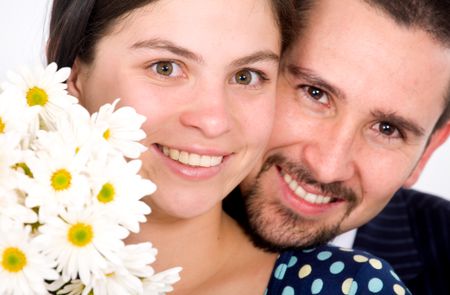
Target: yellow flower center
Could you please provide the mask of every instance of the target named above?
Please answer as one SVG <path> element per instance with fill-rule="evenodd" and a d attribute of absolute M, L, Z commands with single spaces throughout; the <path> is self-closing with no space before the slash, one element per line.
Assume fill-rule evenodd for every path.
<path fill-rule="evenodd" d="M 5 249 L 2 256 L 2 260 L 1 264 L 3 268 L 7 271 L 15 273 L 22 271 L 22 270 L 27 264 L 27 259 L 25 253 L 19 249 L 14 247 L 10 247 Z"/>
<path fill-rule="evenodd" d="M 59 191 L 67 189 L 70 187 L 72 178 L 71 173 L 64 169 L 60 169 L 53 173 L 52 177 L 51 178 L 51 185 L 55 191 Z"/>
<path fill-rule="evenodd" d="M 33 178 L 34 177 L 29 167 L 23 162 L 19 162 L 21 163 L 17 163 L 11 167 L 16 170 L 20 169 L 18 168 L 22 169 L 23 173 L 31 178 Z"/>
<path fill-rule="evenodd" d="M 101 190 L 100 191 L 97 196 L 98 201 L 105 204 L 113 201 L 115 197 L 115 190 L 114 186 L 110 183 L 107 183 L 103 185 Z"/>
<path fill-rule="evenodd" d="M 42 89 L 38 87 L 32 87 L 34 88 L 30 88 L 26 94 L 27 102 L 29 106 L 35 106 L 37 105 L 44 106 L 47 104 L 48 100 L 48 94 Z"/>
<path fill-rule="evenodd" d="M 69 242 L 78 247 L 83 247 L 89 244 L 93 239 L 94 235 L 93 230 L 91 225 L 82 223 L 77 223 L 73 225 L 72 225 L 69 230 L 67 236 Z"/>
<path fill-rule="evenodd" d="M 4 133 L 5 128 L 6 126 L 6 122 L 5 124 L 0 116 L 0 134 Z"/>
<path fill-rule="evenodd" d="M 109 128 L 103 133 L 103 137 L 107 140 L 110 138 L 111 134 L 111 132 Z"/>

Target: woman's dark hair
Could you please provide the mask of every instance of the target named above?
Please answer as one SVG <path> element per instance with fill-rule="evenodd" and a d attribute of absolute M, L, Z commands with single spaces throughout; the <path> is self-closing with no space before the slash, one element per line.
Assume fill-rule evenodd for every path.
<path fill-rule="evenodd" d="M 106 34 L 108 29 L 120 18 L 138 8 L 158 0 L 126 0 L 128 1 L 114 0 L 54 0 L 50 17 L 49 39 L 47 45 L 47 58 L 48 62 L 56 62 L 59 67 L 71 67 L 76 57 L 86 62 L 91 62 L 93 58 L 95 46 L 99 39 Z"/>
<path fill-rule="evenodd" d="M 100 38 L 107 34 L 109 29 L 119 20 L 126 16 L 136 9 L 159 0 L 54 0 L 50 18 L 49 40 L 47 46 L 47 62 L 57 62 L 59 67 L 71 67 L 76 57 L 87 63 L 92 62 L 94 56 L 95 46 Z M 295 18 L 294 14 L 293 3 L 291 0 L 271 0 L 272 6 L 282 37 L 283 42 L 282 47 L 284 49 L 291 42 L 294 30 L 294 22 Z"/>

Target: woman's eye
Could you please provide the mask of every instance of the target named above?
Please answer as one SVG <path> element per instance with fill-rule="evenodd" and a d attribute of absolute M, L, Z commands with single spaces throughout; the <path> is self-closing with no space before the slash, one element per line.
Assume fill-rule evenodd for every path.
<path fill-rule="evenodd" d="M 259 84 L 263 80 L 265 80 L 262 75 L 262 74 L 252 70 L 246 69 L 237 72 L 233 75 L 232 79 L 232 83 L 240 84 L 242 85 L 249 86 L 253 86 Z"/>
<path fill-rule="evenodd" d="M 162 61 L 152 64 L 150 68 L 156 73 L 163 76 L 170 77 L 177 77 L 182 75 L 182 71 L 180 66 L 174 62 L 168 61 Z"/>
<path fill-rule="evenodd" d="M 303 90 L 307 95 L 310 98 L 323 104 L 329 104 L 329 98 L 327 94 L 327 93 L 316 87 L 312 86 L 302 86 Z"/>

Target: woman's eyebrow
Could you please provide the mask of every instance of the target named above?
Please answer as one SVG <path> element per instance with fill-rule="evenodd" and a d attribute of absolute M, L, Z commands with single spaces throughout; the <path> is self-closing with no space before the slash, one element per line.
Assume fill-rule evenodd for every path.
<path fill-rule="evenodd" d="M 258 51 L 254 53 L 247 56 L 245 56 L 236 60 L 232 62 L 232 66 L 238 67 L 243 66 L 249 64 L 256 63 L 262 61 L 271 61 L 275 63 L 279 63 L 280 58 L 277 54 L 269 50 L 264 50 L 262 51 Z"/>
<path fill-rule="evenodd" d="M 161 49 L 166 50 L 175 54 L 186 58 L 194 61 L 198 63 L 203 64 L 204 62 L 203 58 L 189 50 L 170 41 L 158 38 L 153 38 L 155 39 L 150 39 L 136 42 L 130 47 L 133 49 L 139 49 L 143 48 L 154 49 Z"/>
<path fill-rule="evenodd" d="M 186 58 L 194 61 L 200 64 L 204 64 L 204 59 L 199 55 L 189 50 L 170 41 L 158 38 L 154 38 L 136 42 L 130 47 L 133 49 L 139 49 L 143 48 L 154 49 L 161 49 L 166 50 L 175 54 Z M 278 63 L 280 58 L 277 54 L 269 50 L 262 50 L 238 59 L 232 62 L 232 66 L 237 67 L 262 61 L 273 61 L 274 63 Z"/>

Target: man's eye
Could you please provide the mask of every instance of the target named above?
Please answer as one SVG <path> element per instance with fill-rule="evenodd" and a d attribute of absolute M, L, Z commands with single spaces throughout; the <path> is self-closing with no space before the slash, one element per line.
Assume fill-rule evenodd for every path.
<path fill-rule="evenodd" d="M 327 94 L 327 93 L 316 87 L 312 86 L 302 86 L 303 90 L 307 95 L 310 98 L 314 100 L 323 104 L 329 104 L 329 98 Z"/>
<path fill-rule="evenodd" d="M 247 69 L 245 69 L 237 72 L 233 75 L 232 79 L 232 83 L 240 84 L 246 86 L 255 86 L 261 83 L 262 80 L 265 80 L 261 74 L 255 71 Z"/>
<path fill-rule="evenodd" d="M 395 126 L 388 122 L 384 121 L 380 122 L 375 126 L 375 127 L 379 133 L 387 137 L 394 138 L 403 138 L 403 136 L 399 129 Z"/>
<path fill-rule="evenodd" d="M 168 77 L 176 77 L 181 75 L 182 71 L 180 66 L 174 62 L 168 61 L 161 61 L 153 64 L 150 67 L 154 72 L 160 75 Z"/>

